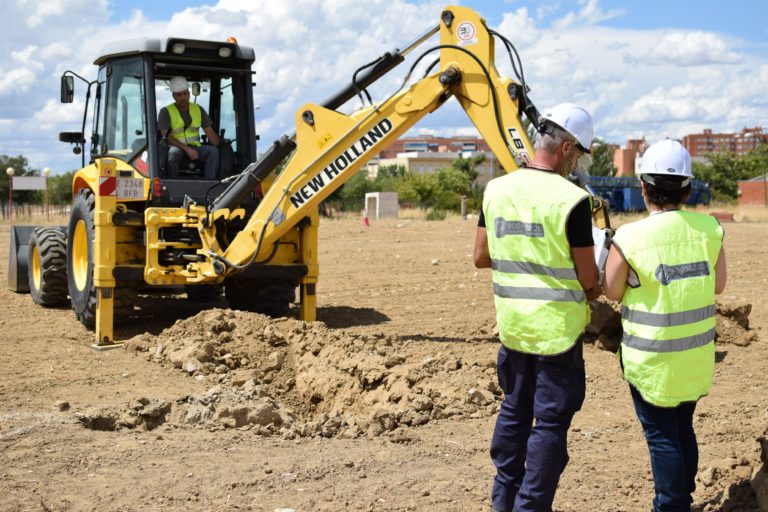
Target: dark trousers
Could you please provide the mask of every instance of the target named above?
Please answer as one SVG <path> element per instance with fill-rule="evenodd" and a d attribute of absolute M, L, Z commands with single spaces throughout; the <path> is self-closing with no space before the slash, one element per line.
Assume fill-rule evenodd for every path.
<path fill-rule="evenodd" d="M 585 396 L 585 374 L 582 343 L 580 339 L 568 352 L 555 356 L 539 356 L 512 351 L 503 346 L 499 349 L 497 365 L 499 383 L 505 394 L 497 420 L 491 444 L 491 457 L 497 470 L 492 489 L 492 502 L 494 510 L 505 512 L 550 512 L 560 477 L 569 459 L 567 449 L 567 433 L 574 415 L 581 407 Z"/>
<path fill-rule="evenodd" d="M 673 408 L 658 407 L 646 402 L 635 388 L 629 385 L 638 418 L 642 426 L 649 449 L 652 472 L 654 477 L 655 497 L 653 501 L 653 512 L 690 512 L 692 501 L 692 495 L 695 489 L 695 478 L 698 466 L 698 447 L 693 425 L 693 416 L 697 402 L 685 402 Z"/>
<path fill-rule="evenodd" d="M 215 180 L 219 166 L 219 152 L 217 147 L 206 145 L 194 147 L 199 156 L 199 160 L 203 163 L 203 177 L 207 180 Z M 180 167 L 183 160 L 186 155 L 184 151 L 175 146 L 169 146 L 167 164 L 167 170 L 170 178 L 180 178 Z"/>

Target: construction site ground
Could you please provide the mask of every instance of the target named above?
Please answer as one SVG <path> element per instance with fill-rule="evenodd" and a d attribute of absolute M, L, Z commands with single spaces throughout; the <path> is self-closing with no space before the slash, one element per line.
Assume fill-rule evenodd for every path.
<path fill-rule="evenodd" d="M 79 324 L 69 308 L 45 309 L 34 305 L 29 295 L 0 290 L 0 511 L 112 510 L 116 511 L 193 510 L 335 511 L 340 510 L 487 511 L 493 473 L 488 448 L 501 396 L 495 382 L 496 336 L 490 271 L 473 268 L 472 257 L 476 219 L 433 221 L 402 215 L 400 219 L 375 221 L 365 228 L 358 217 L 321 220 L 317 324 L 305 324 L 294 318 L 271 319 L 254 313 L 232 312 L 223 300 L 200 306 L 181 296 L 141 297 L 128 324 L 116 327 L 116 337 L 129 342 L 124 348 L 100 352 L 89 349 L 94 335 Z M 713 390 L 697 407 L 695 422 L 701 452 L 695 511 L 758 511 L 750 480 L 760 465 L 758 438 L 768 429 L 768 276 L 766 269 L 768 222 L 743 220 L 725 223 L 729 280 L 718 318 L 717 366 Z M 653 492 L 647 449 L 614 353 L 599 348 L 600 342 L 586 344 L 587 398 L 570 431 L 570 458 L 554 503 L 557 512 L 650 511 Z M 1 226 L 0 259 L 8 261 L 9 226 Z M 2 265 L 0 280 L 6 283 L 6 264 Z"/>

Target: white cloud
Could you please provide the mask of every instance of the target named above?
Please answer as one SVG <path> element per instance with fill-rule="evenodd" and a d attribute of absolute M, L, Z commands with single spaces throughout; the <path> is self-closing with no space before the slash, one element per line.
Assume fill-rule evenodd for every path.
<path fill-rule="evenodd" d="M 730 45 L 722 38 L 715 34 L 698 31 L 687 32 L 681 31 L 674 31 L 664 35 L 643 60 L 647 62 L 667 62 L 685 66 L 695 66 L 724 63 L 728 64 L 737 63 L 742 60 L 742 56 L 730 49 Z"/>
<path fill-rule="evenodd" d="M 579 0 L 580 10 L 576 12 L 570 12 L 553 23 L 554 30 L 564 30 L 576 24 L 581 24 L 592 25 L 623 15 L 623 10 L 617 9 L 605 11 L 600 7 L 598 0 Z"/>
<path fill-rule="evenodd" d="M 511 12 L 505 13 L 497 31 L 505 35 L 514 44 L 522 48 L 530 45 L 539 38 L 539 31 L 536 26 L 536 22 L 529 16 L 527 8 L 523 7 Z"/>

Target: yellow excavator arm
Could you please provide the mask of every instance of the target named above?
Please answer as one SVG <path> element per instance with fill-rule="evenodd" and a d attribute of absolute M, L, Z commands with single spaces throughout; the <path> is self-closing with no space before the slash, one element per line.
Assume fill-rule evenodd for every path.
<path fill-rule="evenodd" d="M 219 275 L 241 270 L 255 261 L 266 259 L 281 236 L 316 209 L 319 203 L 345 182 L 373 157 L 403 134 L 423 117 L 441 106 L 452 96 L 456 98 L 506 171 L 513 171 L 533 156 L 533 148 L 522 123 L 521 114 L 527 107 L 536 120 L 535 109 L 527 100 L 525 85 L 499 75 L 494 63 L 494 34 L 479 15 L 468 8 L 450 6 L 443 11 L 439 25 L 428 31 L 405 49 L 387 54 L 380 61 L 399 61 L 418 44 L 439 31 L 440 44 L 424 53 L 417 61 L 434 52 L 439 52 L 439 69 L 393 94 L 381 102 L 348 115 L 335 111 L 339 98 L 323 105 L 307 103 L 296 113 L 296 133 L 282 140 L 289 149 L 296 148 L 287 164 L 271 185 L 245 227 L 226 248 L 219 247 L 215 233 L 218 220 L 243 214 L 236 210 L 237 200 L 244 197 L 238 186 L 249 191 L 263 178 L 255 175 L 258 163 L 249 168 L 241 179 L 213 203 L 213 211 L 199 230 L 209 245 L 198 252 L 206 258 L 190 265 L 202 276 Z M 269 153 L 261 160 L 270 160 Z"/>

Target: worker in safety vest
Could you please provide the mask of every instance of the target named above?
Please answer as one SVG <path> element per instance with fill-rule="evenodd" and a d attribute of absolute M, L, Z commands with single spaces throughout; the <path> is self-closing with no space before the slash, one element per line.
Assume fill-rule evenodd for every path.
<path fill-rule="evenodd" d="M 179 170 L 184 154 L 188 157 L 191 162 L 200 161 L 203 165 L 205 179 L 215 180 L 219 165 L 219 153 L 217 147 L 219 143 L 219 137 L 213 128 L 211 119 L 204 109 L 195 103 L 190 103 L 190 95 L 188 81 L 183 76 L 175 76 L 170 81 L 170 88 L 174 102 L 160 110 L 158 117 L 158 129 L 163 135 L 168 137 L 169 149 L 168 153 L 167 168 L 169 175 L 174 178 L 179 177 Z M 201 127 L 207 137 L 210 146 L 201 144 L 200 131 Z"/>
<path fill-rule="evenodd" d="M 654 512 L 690 511 L 698 462 L 698 447 L 693 425 L 693 416 L 697 400 L 708 393 L 712 384 L 715 362 L 715 295 L 722 292 L 726 283 L 726 264 L 723 246 L 723 228 L 712 216 L 680 210 L 680 206 L 690 196 L 692 175 L 690 154 L 678 141 L 666 139 L 649 147 L 642 158 L 639 171 L 643 197 L 650 215 L 642 220 L 621 226 L 616 232 L 606 265 L 604 286 L 606 296 L 622 303 L 623 336 L 620 351 L 624 378 L 628 381 L 637 416 L 642 425 L 649 449 L 655 488 Z"/>
<path fill-rule="evenodd" d="M 582 347 L 584 329 L 590 320 L 589 301 L 601 295 L 594 255 L 591 218 L 591 197 L 565 177 L 575 169 L 580 158 L 589 156 L 594 130 L 591 116 L 585 109 L 571 104 L 560 104 L 539 119 L 540 125 L 535 140 L 535 157 L 528 166 L 490 181 L 484 193 L 483 210 L 476 234 L 474 261 L 477 268 L 491 268 L 498 329 L 501 342 L 497 360 L 498 381 L 505 395 L 495 426 L 490 453 L 497 471 L 492 488 L 492 503 L 494 511 L 550 511 L 560 476 L 568 461 L 567 433 L 574 415 L 581 407 L 585 394 L 585 372 Z"/>

